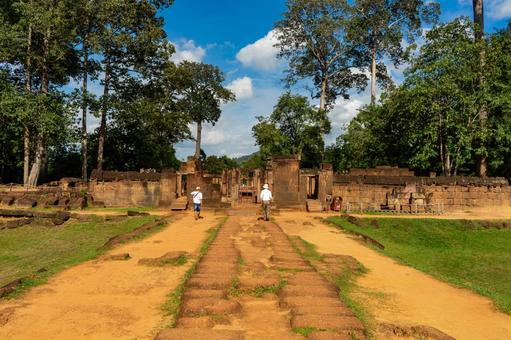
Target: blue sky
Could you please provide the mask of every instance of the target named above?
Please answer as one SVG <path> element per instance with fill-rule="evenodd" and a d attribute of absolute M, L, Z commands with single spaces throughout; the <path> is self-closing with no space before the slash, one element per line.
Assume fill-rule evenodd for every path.
<path fill-rule="evenodd" d="M 219 66 L 227 76 L 225 84 L 237 94 L 238 102 L 222 105 L 223 112 L 219 122 L 214 126 L 207 124 L 203 131 L 203 142 L 202 147 L 208 155 L 219 155 L 238 156 L 248 154 L 257 150 L 251 134 L 251 128 L 256 121 L 255 116 L 270 114 L 280 94 L 285 90 L 281 80 L 286 64 L 276 59 L 276 50 L 273 46 L 274 40 L 271 34 L 274 23 L 280 19 L 285 9 L 286 0 L 175 0 L 174 5 L 162 12 L 165 22 L 165 29 L 169 38 L 176 47 L 176 52 L 173 57 L 176 62 L 183 60 L 201 61 Z M 368 103 L 369 96 L 366 90 L 362 93 L 353 93 L 349 100 L 339 100 L 330 114 L 333 130 L 327 137 L 327 143 L 332 143 L 341 132 L 343 126 L 351 120 L 362 105 Z M 485 0 L 486 30 L 490 31 L 504 27 L 511 16 L 511 0 Z M 441 21 L 449 21 L 461 15 L 472 16 L 472 0 L 441 0 Z M 194 152 L 194 141 L 188 141 L 176 145 L 178 158 L 183 159 Z M 391 74 L 395 80 L 401 79 L 403 68 L 397 69 L 390 67 Z M 299 93 L 308 94 L 303 88 L 298 87 L 292 90 Z"/>

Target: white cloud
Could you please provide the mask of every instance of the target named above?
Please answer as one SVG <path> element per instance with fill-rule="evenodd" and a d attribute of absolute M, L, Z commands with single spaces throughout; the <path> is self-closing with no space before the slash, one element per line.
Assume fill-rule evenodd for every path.
<path fill-rule="evenodd" d="M 194 40 L 184 40 L 180 42 L 173 43 L 176 50 L 174 54 L 172 55 L 171 60 L 178 63 L 185 60 L 192 62 L 201 62 L 206 54 L 206 49 L 200 46 L 196 46 Z"/>
<path fill-rule="evenodd" d="M 494 19 L 502 19 L 506 18 L 511 17 L 511 0 L 486 0 L 484 4 L 486 13 L 485 14 Z M 472 0 L 458 0 L 458 4 L 465 6 L 472 6 Z"/>
<path fill-rule="evenodd" d="M 252 79 L 246 76 L 244 77 L 233 80 L 230 84 L 229 83 L 226 87 L 232 91 L 236 96 L 236 99 L 241 100 L 239 99 L 244 99 L 251 98 L 253 95 L 253 90 Z"/>
<path fill-rule="evenodd" d="M 218 145 L 225 142 L 227 138 L 226 134 L 222 131 L 217 129 L 208 129 L 203 133 L 202 140 L 202 145 L 205 146 L 209 146 Z"/>
<path fill-rule="evenodd" d="M 273 107 L 276 103 L 282 91 L 282 89 L 266 82 L 260 83 L 254 81 L 256 87 L 252 97 L 245 100 L 222 105 L 222 114 L 218 122 L 213 126 L 207 123 L 203 127 L 202 147 L 207 155 L 226 155 L 230 157 L 237 157 L 255 152 L 258 148 L 252 135 L 252 127 L 257 121 L 255 117 L 262 115 L 268 115 L 273 111 Z M 175 145 L 177 157 L 184 160 L 189 155 L 194 153 L 195 141 L 186 141 Z M 193 125 L 191 128 L 194 134 L 197 126 Z"/>
<path fill-rule="evenodd" d="M 489 0 L 487 4 L 488 11 L 488 15 L 493 18 L 498 19 L 505 19 L 503 18 L 511 17 L 511 0 Z"/>
<path fill-rule="evenodd" d="M 267 35 L 251 44 L 249 44 L 242 48 L 236 55 L 236 59 L 241 62 L 244 66 L 266 71 L 277 68 L 280 64 L 277 58 L 278 49 L 273 45 L 278 42 L 274 31 L 269 31 Z"/>

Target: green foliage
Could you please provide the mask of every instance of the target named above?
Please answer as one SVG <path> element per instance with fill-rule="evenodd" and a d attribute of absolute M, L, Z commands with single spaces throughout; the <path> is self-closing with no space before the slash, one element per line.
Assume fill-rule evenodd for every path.
<path fill-rule="evenodd" d="M 491 226 L 502 226 L 503 222 L 427 219 L 408 219 L 386 218 L 379 219 L 379 228 L 373 228 L 369 225 L 370 219 L 361 219 L 362 226 L 356 226 L 350 223 L 345 219 L 336 217 L 327 219 L 343 228 L 367 235 L 385 245 L 385 250 L 377 249 L 399 261 L 446 281 L 461 287 L 469 288 L 492 299 L 500 309 L 507 313 L 511 313 L 511 256 L 508 250 L 508 246 L 511 241 L 511 230 L 491 228 Z"/>
<path fill-rule="evenodd" d="M 352 167 L 371 167 L 377 165 L 393 165 L 404 166 L 422 171 L 435 170 L 449 176 L 458 174 L 475 172 L 475 161 L 477 154 L 492 153 L 491 170 L 492 175 L 509 175 L 503 156 L 509 151 L 509 85 L 504 85 L 508 80 L 511 66 L 497 61 L 505 62 L 508 54 L 509 31 L 502 31 L 491 37 L 486 54 L 492 60 L 485 68 L 486 85 L 482 87 L 480 81 L 479 55 L 483 45 L 479 42 L 474 42 L 472 24 L 468 19 L 462 18 L 428 31 L 425 43 L 405 73 L 405 81 L 401 86 L 383 95 L 380 105 L 363 108 L 348 126 L 345 132 L 337 141 L 337 145 L 331 148 L 329 157 L 337 161 L 336 167 L 343 170 Z M 491 118 L 489 128 L 483 130 L 478 122 L 479 108 L 486 101 Z M 485 147 L 476 147 L 476 140 L 491 140 L 490 151 Z"/>
<path fill-rule="evenodd" d="M 311 79 L 315 87 L 313 96 L 320 99 L 320 109 L 325 110 L 332 105 L 338 96 L 349 98 L 348 91 L 353 88 L 364 89 L 367 79 L 363 74 L 351 72 L 351 68 L 359 66 L 360 62 L 353 50 L 346 42 L 344 38 L 349 7 L 346 0 L 319 0 L 315 1 L 303 0 L 288 0 L 287 7 L 283 20 L 276 22 L 275 31 L 279 42 L 275 45 L 280 49 L 279 57 L 289 60 L 289 67 L 285 81 L 290 86 L 302 79 Z"/>
<path fill-rule="evenodd" d="M 303 167 L 317 167 L 321 161 L 324 147 L 323 135 L 330 132 L 331 128 L 330 122 L 324 110 L 317 110 L 308 102 L 307 98 L 299 95 L 293 95 L 289 91 L 280 97 L 278 103 L 275 105 L 273 113 L 268 117 L 258 117 L 259 123 L 252 128 L 253 133 L 257 143 L 260 147 L 260 154 L 263 159 L 275 154 L 286 155 L 290 155 L 297 154 L 301 155 L 301 162 Z"/>
<path fill-rule="evenodd" d="M 224 170 L 229 169 L 236 168 L 238 165 L 234 160 L 224 155 L 220 157 L 216 156 L 208 156 L 205 160 L 204 164 L 203 169 L 212 174 L 221 174 Z"/>
<path fill-rule="evenodd" d="M 347 38 L 360 56 L 365 67 L 370 69 L 373 56 L 376 62 L 387 56 L 396 67 L 407 59 L 416 37 L 421 36 L 423 22 L 430 23 L 437 21 L 440 10 L 439 4 L 435 2 L 418 0 L 356 0 L 353 4 L 347 26 Z M 386 88 L 391 82 L 384 62 L 378 62 L 376 76 L 382 87 Z M 404 39 L 410 44 L 408 48 L 404 48 L 402 43 Z"/>
<path fill-rule="evenodd" d="M 176 71 L 176 80 L 181 97 L 178 103 L 179 107 L 190 116 L 192 121 L 197 122 L 217 123 L 221 113 L 220 104 L 235 100 L 234 94 L 229 90 L 223 87 L 224 76 L 219 68 L 212 65 L 187 61 L 183 61 L 179 65 Z"/>
<path fill-rule="evenodd" d="M 260 152 L 256 152 L 248 156 L 241 163 L 241 167 L 244 169 L 264 169 L 266 166 L 266 161 L 263 157 Z"/>

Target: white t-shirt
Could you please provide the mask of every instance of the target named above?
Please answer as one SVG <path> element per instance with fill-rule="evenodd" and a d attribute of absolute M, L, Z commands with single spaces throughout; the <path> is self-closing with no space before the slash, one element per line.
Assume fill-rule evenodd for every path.
<path fill-rule="evenodd" d="M 203 197 L 202 193 L 199 191 L 194 191 L 191 193 L 192 199 L 194 204 L 201 204 Z"/>
<path fill-rule="evenodd" d="M 271 201 L 273 197 L 271 191 L 268 189 L 263 189 L 261 192 L 260 197 L 261 201 Z"/>

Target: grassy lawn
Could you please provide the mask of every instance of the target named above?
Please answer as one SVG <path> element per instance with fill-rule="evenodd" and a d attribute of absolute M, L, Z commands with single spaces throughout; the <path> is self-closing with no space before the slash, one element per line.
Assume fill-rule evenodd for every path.
<path fill-rule="evenodd" d="M 32 224 L 14 229 L 0 230 L 0 287 L 18 278 L 29 277 L 13 295 L 17 295 L 28 287 L 45 282 L 48 277 L 68 267 L 97 257 L 101 252 L 97 250 L 111 237 L 129 232 L 143 224 L 154 221 L 156 217 L 148 216 L 130 218 L 120 221 L 106 221 L 95 219 L 88 222 L 68 222 L 60 226 L 49 226 L 38 225 L 36 220 Z M 44 271 L 38 272 L 43 267 Z"/>
<path fill-rule="evenodd" d="M 372 218 L 360 218 L 353 224 L 340 217 L 332 217 L 327 219 L 346 230 L 365 234 L 380 242 L 385 246 L 385 250 L 377 250 L 406 264 L 457 286 L 468 288 L 492 299 L 498 308 L 511 315 L 511 229 L 484 228 L 485 221 L 473 221 L 426 219 L 406 219 L 390 218 L 378 219 L 378 228 L 371 224 Z"/>

